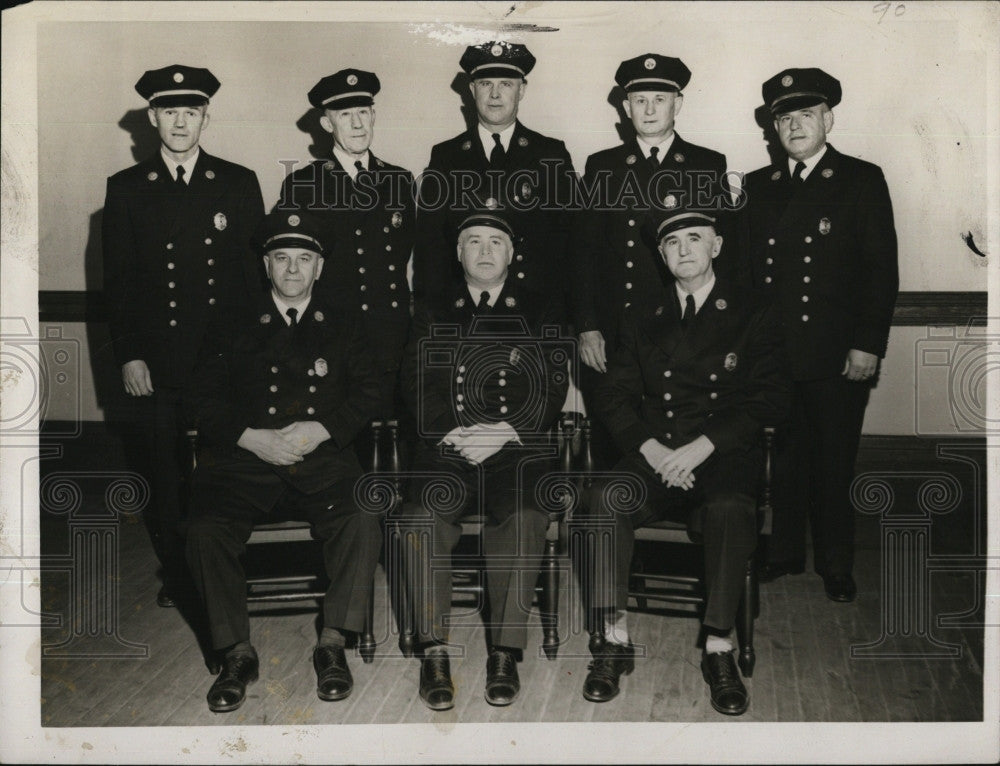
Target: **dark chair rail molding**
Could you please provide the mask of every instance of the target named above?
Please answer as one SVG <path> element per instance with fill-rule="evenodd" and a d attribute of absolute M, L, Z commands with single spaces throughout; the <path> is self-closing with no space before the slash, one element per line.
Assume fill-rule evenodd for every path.
<path fill-rule="evenodd" d="M 977 326 L 985 326 L 988 308 L 987 292 L 901 292 L 898 297 L 893 318 L 893 326 L 957 325 L 966 327 L 971 321 Z M 102 291 L 38 291 L 39 320 L 43 322 L 106 322 L 106 310 Z"/>

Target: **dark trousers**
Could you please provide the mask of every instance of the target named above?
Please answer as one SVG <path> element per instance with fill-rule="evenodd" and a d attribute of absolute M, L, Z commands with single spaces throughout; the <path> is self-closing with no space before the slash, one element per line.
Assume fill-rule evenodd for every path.
<path fill-rule="evenodd" d="M 195 506 L 187 528 L 187 559 L 197 588 L 206 605 L 213 648 L 221 649 L 250 639 L 249 618 L 246 597 L 246 577 L 241 559 L 254 524 L 292 519 L 305 519 L 313 525 L 314 535 L 323 542 L 325 568 L 330 584 L 323 601 L 323 627 L 356 632 L 363 630 L 372 580 L 382 543 L 382 525 L 380 516 L 358 510 L 352 498 L 354 479 L 335 483 L 326 490 L 307 496 L 287 486 L 270 513 L 247 507 L 240 516 Z"/>
<path fill-rule="evenodd" d="M 663 519 L 687 523 L 692 538 L 703 542 L 707 599 L 704 624 L 719 631 L 733 628 L 742 593 L 746 564 L 757 543 L 756 489 L 761 459 L 755 450 L 747 453 L 712 454 L 695 472 L 695 486 L 690 490 L 666 487 L 638 453 L 628 455 L 613 469 L 630 482 L 631 490 L 613 478 L 595 482 L 585 508 L 573 519 L 584 537 L 570 546 L 584 560 L 576 563 L 583 579 L 583 590 L 592 613 L 627 607 L 629 577 L 634 549 L 634 530 Z"/>
<path fill-rule="evenodd" d="M 580 369 L 579 376 L 580 388 L 584 402 L 591 424 L 591 449 L 595 470 L 608 470 L 614 466 L 622 459 L 622 455 L 605 424 L 595 415 L 596 409 L 595 401 L 596 393 L 596 388 L 600 381 L 608 373 L 601 373 L 586 365 L 582 361 L 578 363 Z M 606 340 L 609 360 L 612 352 L 612 344 Z"/>
<path fill-rule="evenodd" d="M 506 447 L 480 466 L 472 466 L 458 455 L 447 457 L 422 444 L 416 457 L 411 486 L 395 526 L 402 539 L 403 565 L 409 603 L 413 606 L 416 635 L 420 644 L 447 643 L 452 587 L 452 554 L 461 536 L 460 517 L 477 512 L 485 516 L 481 550 L 485 564 L 490 621 L 487 625 L 491 645 L 521 650 L 527 646 L 527 625 L 544 548 L 548 517 L 533 506 L 534 488 L 541 473 L 552 465 L 552 456 L 539 451 Z"/>
<path fill-rule="evenodd" d="M 163 570 L 164 581 L 176 583 L 185 576 L 183 525 L 184 509 L 182 484 L 187 473 L 190 459 L 180 416 L 180 389 L 160 386 L 144 405 L 147 426 L 146 441 L 150 462 L 151 501 L 143 516 L 155 552 Z"/>
<path fill-rule="evenodd" d="M 772 562 L 800 561 L 805 559 L 806 519 L 810 519 L 815 557 L 815 571 L 820 574 L 839 575 L 852 573 L 854 553 L 854 512 L 849 496 L 865 410 L 871 387 L 870 383 L 850 381 L 840 375 L 829 378 L 794 383 L 791 415 L 776 455 L 773 526 L 768 546 L 768 559 Z"/>

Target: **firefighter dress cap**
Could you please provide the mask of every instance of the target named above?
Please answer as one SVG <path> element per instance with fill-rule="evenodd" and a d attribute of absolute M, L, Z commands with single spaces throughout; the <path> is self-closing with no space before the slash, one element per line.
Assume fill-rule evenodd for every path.
<path fill-rule="evenodd" d="M 208 69 L 197 68 L 177 64 L 159 69 L 146 71 L 135 85 L 135 90 L 154 107 L 200 106 L 208 104 L 210 99 L 220 87 L 220 83 Z"/>
<path fill-rule="evenodd" d="M 840 103 L 842 94 L 840 81 L 818 68 L 794 68 L 782 71 L 762 84 L 762 94 L 764 102 L 774 115 L 816 105 L 824 102 L 831 108 Z"/>
<path fill-rule="evenodd" d="M 460 59 L 460 66 L 472 79 L 518 77 L 523 80 L 535 65 L 536 59 L 523 44 L 492 41 L 468 47 Z"/>
<path fill-rule="evenodd" d="M 373 73 L 355 69 L 343 69 L 332 75 L 322 78 L 308 93 L 309 102 L 315 107 L 325 109 L 340 109 L 361 106 L 373 106 L 374 96 L 380 91 L 380 82 L 377 76 Z"/>
<path fill-rule="evenodd" d="M 276 210 L 265 217 L 256 238 L 259 243 L 259 249 L 265 253 L 284 248 L 298 248 L 310 250 L 320 255 L 324 254 L 321 231 L 315 216 L 306 210 Z"/>
<path fill-rule="evenodd" d="M 680 59 L 652 53 L 648 53 L 622 62 L 616 71 L 615 78 L 618 85 L 627 93 L 638 91 L 654 91 L 681 92 L 691 79 L 691 72 Z"/>

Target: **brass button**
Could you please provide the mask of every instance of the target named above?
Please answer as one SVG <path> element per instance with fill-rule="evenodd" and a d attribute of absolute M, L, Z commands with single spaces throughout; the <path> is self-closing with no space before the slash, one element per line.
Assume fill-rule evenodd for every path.
<path fill-rule="evenodd" d="M 456 406 L 456 410 L 460 412 L 464 410 L 464 406 L 460 404 L 459 404 L 457 405 Z"/>
<path fill-rule="evenodd" d="M 456 377 L 456 383 L 461 384 L 464 382 L 464 378 L 460 375 Z"/>
<path fill-rule="evenodd" d="M 363 303 L 361 307 L 363 311 L 367 311 L 368 309 L 368 305 Z"/>
<path fill-rule="evenodd" d="M 397 308 L 398 307 L 398 303 L 397 301 L 393 301 L 391 304 L 391 305 L 393 308 Z"/>
<path fill-rule="evenodd" d="M 803 322 L 807 322 L 809 320 L 809 316 L 807 315 L 802 315 L 802 320 Z"/>
<path fill-rule="evenodd" d="M 355 233 L 357 236 L 361 236 L 362 235 L 362 231 L 360 228 L 355 230 Z"/>
<path fill-rule="evenodd" d="M 367 286 L 363 284 L 360 286 L 360 290 L 363 292 L 367 290 Z"/>
<path fill-rule="evenodd" d="M 628 222 L 628 224 L 630 227 L 635 226 L 635 220 L 633 219 L 629 219 Z"/>
<path fill-rule="evenodd" d="M 393 264 L 389 264 L 388 269 L 390 271 L 394 271 L 395 269 L 395 265 Z"/>
<path fill-rule="evenodd" d="M 277 373 L 279 370 L 277 366 L 272 366 L 271 368 L 271 372 L 273 373 Z"/>
<path fill-rule="evenodd" d="M 804 239 L 805 243 L 807 243 L 807 244 L 812 242 L 812 237 L 810 236 L 806 236 Z"/>
<path fill-rule="evenodd" d="M 383 232 L 385 233 L 389 233 L 390 230 L 388 226 L 384 226 L 386 227 L 383 227 Z"/>
<path fill-rule="evenodd" d="M 770 276 L 766 276 L 764 281 L 769 284 L 770 283 L 772 282 L 772 278 Z"/>
<path fill-rule="evenodd" d="M 314 376 L 315 374 L 315 370 L 311 368 L 306 373 L 310 376 Z M 276 368 L 272 368 L 276 373 L 277 369 Z"/>
<path fill-rule="evenodd" d="M 173 270 L 175 268 L 175 264 L 172 262 L 168 262 L 167 267 L 169 270 Z"/>
<path fill-rule="evenodd" d="M 177 304 L 177 302 L 172 300 L 169 302 L 169 306 L 172 308 L 176 308 Z"/>
<path fill-rule="evenodd" d="M 457 394 L 456 397 L 456 401 L 460 402 L 464 400 L 464 395 L 460 394 Z"/>
<path fill-rule="evenodd" d="M 459 374 L 460 373 L 464 373 L 466 371 L 466 367 L 464 365 L 460 365 L 458 369 Z"/>
<path fill-rule="evenodd" d="M 717 380 L 717 374 L 713 373 L 709 376 L 710 381 L 714 381 L 713 382 Z"/>
<path fill-rule="evenodd" d="M 507 382 L 504 378 L 500 378 L 498 381 L 498 385 L 502 387 L 506 386 Z"/>
<path fill-rule="evenodd" d="M 211 245 L 212 243 L 212 239 L 210 238 L 206 238 L 204 241 L 206 245 Z"/>
<path fill-rule="evenodd" d="M 671 377 L 672 373 L 672 371 L 671 370 L 667 370 L 663 372 L 664 376 L 664 377 L 668 378 Z"/>
<path fill-rule="evenodd" d="M 173 319 L 172 318 L 169 322 L 169 324 L 171 327 L 175 327 L 177 324 L 177 320 Z"/>
<path fill-rule="evenodd" d="M 766 264 L 768 265 L 772 265 L 773 263 L 773 258 L 769 257 L 767 258 L 766 259 Z"/>
<path fill-rule="evenodd" d="M 316 412 L 315 411 L 313 407 L 308 407 L 307 410 L 307 414 L 312 415 Z"/>
<path fill-rule="evenodd" d="M 210 286 L 214 286 L 215 282 L 214 278 L 209 278 L 207 281 L 208 285 Z"/>
<path fill-rule="evenodd" d="M 316 391 L 317 390 L 315 385 L 310 385 L 309 388 L 309 392 L 311 393 L 315 393 Z"/>
<path fill-rule="evenodd" d="M 805 283 L 809 283 L 811 280 L 812 279 L 808 276 L 806 276 L 803 278 L 803 282 Z"/>
<path fill-rule="evenodd" d="M 213 258 L 209 258 L 208 260 L 207 258 L 207 265 L 210 266 L 214 266 L 215 261 L 214 260 Z"/>
<path fill-rule="evenodd" d="M 271 385 L 269 388 L 269 389 L 272 393 L 278 391 L 278 387 L 275 385 Z"/>
<path fill-rule="evenodd" d="M 523 272 L 519 272 L 518 271 L 517 276 L 519 279 L 523 279 L 524 278 L 524 274 Z"/>
<path fill-rule="evenodd" d="M 505 414 L 508 412 L 508 408 L 506 405 L 502 405 L 499 409 L 499 410 L 501 414 Z"/>
<path fill-rule="evenodd" d="M 387 252 L 391 252 L 392 248 L 391 245 L 386 245 L 385 249 Z"/>
<path fill-rule="evenodd" d="M 773 238 L 769 238 L 768 241 L 768 245 L 769 245 L 773 246 L 775 243 L 775 239 Z"/>
<path fill-rule="evenodd" d="M 272 406 L 268 408 L 268 413 L 272 415 L 274 415 L 276 412 L 276 408 Z"/>
<path fill-rule="evenodd" d="M 628 247 L 633 247 L 634 245 L 634 241 L 632 240 L 628 240 L 626 244 L 627 244 Z"/>
<path fill-rule="evenodd" d="M 627 261 L 626 265 L 629 269 L 633 268 L 633 261 L 629 260 L 631 261 Z"/>
<path fill-rule="evenodd" d="M 174 247 L 173 243 L 167 243 L 166 245 L 166 249 L 168 250 L 172 250 Z"/>
<path fill-rule="evenodd" d="M 216 301 L 216 299 L 214 298 L 210 298 L 208 302 L 210 306 L 211 305 L 215 305 Z"/>
<path fill-rule="evenodd" d="M 364 249 L 362 248 L 358 248 L 357 250 L 357 254 L 359 255 L 363 255 L 364 253 Z"/>
<path fill-rule="evenodd" d="M 710 398 L 714 400 L 718 398 L 718 394 L 715 392 L 711 392 L 710 394 Z"/>
<path fill-rule="evenodd" d="M 664 400 L 668 401 L 672 399 L 672 395 L 669 393 L 665 393 L 663 397 L 665 399 Z"/>
<path fill-rule="evenodd" d="M 171 281 L 172 282 L 168 282 L 168 287 L 171 289 L 175 288 L 175 282 Z"/>
<path fill-rule="evenodd" d="M 632 289 L 632 284 L 631 282 L 627 282 L 625 285 L 626 289 Z"/>
<path fill-rule="evenodd" d="M 389 287 L 390 287 L 391 290 L 395 290 L 396 288 L 396 283 L 390 283 Z"/>
<path fill-rule="evenodd" d="M 359 267 L 358 271 L 360 274 L 364 274 L 366 270 L 365 271 L 365 267 L 361 266 L 362 267 Z"/>
<path fill-rule="evenodd" d="M 803 295 L 802 297 L 802 301 L 804 302 L 808 302 L 809 298 L 807 295 Z"/>
<path fill-rule="evenodd" d="M 519 262 L 522 261 L 523 261 L 523 255 L 519 254 L 517 254 L 515 260 Z"/>
<path fill-rule="evenodd" d="M 809 256 L 805 256 L 803 260 L 804 260 L 805 263 L 810 263 L 811 261 L 811 257 Z"/>
<path fill-rule="evenodd" d="M 673 418 L 674 416 L 674 414 L 672 410 L 668 410 L 666 414 L 668 418 Z"/>

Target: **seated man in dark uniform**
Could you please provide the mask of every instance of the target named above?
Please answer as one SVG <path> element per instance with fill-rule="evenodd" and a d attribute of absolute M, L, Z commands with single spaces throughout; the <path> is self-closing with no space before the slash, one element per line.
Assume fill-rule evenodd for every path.
<path fill-rule="evenodd" d="M 235 313 L 205 341 L 207 351 L 185 395 L 186 406 L 199 430 L 202 449 L 192 480 L 191 518 L 187 533 L 186 558 L 207 610 L 213 647 L 224 654 L 224 669 L 208 693 L 209 708 L 217 713 L 235 710 L 245 701 L 246 685 L 258 677 L 258 658 L 250 642 L 245 575 L 240 559 L 254 524 L 291 518 L 308 519 L 321 540 L 330 586 L 323 601 L 323 631 L 313 655 L 320 699 L 341 700 L 351 693 L 353 682 L 344 652 L 346 633 L 361 631 L 382 538 L 380 517 L 360 511 L 353 502 L 355 483 L 362 474 L 351 443 L 375 412 L 379 380 L 358 317 L 314 300 L 311 288 L 322 271 L 324 250 L 314 221 L 305 213 L 276 212 L 266 218 L 263 233 L 264 266 L 273 288 L 243 312 Z"/>
<path fill-rule="evenodd" d="M 557 337 L 559 316 L 547 298 L 533 294 L 508 275 L 515 239 L 509 221 L 494 211 L 468 216 L 459 227 L 457 251 L 465 278 L 418 309 L 404 360 L 401 383 L 404 399 L 415 415 L 421 440 L 416 453 L 411 484 L 399 523 L 410 598 L 416 618 L 417 648 L 423 650 L 419 695 L 432 710 L 446 710 L 454 705 L 454 689 L 450 675 L 447 621 L 452 593 L 450 556 L 461 536 L 460 516 L 477 507 L 487 519 L 483 532 L 489 611 L 489 650 L 485 696 L 490 705 L 511 704 L 520 690 L 517 664 L 527 644 L 527 623 L 544 546 L 547 517 L 533 505 L 535 483 L 549 465 L 547 448 L 538 443 L 558 417 L 568 387 L 567 344 Z"/>
<path fill-rule="evenodd" d="M 715 710 L 732 716 L 744 713 L 749 700 L 735 664 L 731 638 L 747 559 L 757 545 L 756 496 L 760 470 L 759 434 L 763 425 L 777 421 L 787 409 L 788 389 L 781 354 L 781 334 L 773 313 L 759 297 L 713 271 L 713 260 L 721 251 L 722 237 L 717 234 L 715 212 L 682 207 L 668 194 L 655 233 L 659 251 L 675 281 L 661 307 L 625 314 L 618 346 L 597 389 L 596 414 L 605 423 L 624 455 L 614 470 L 643 485 L 638 508 L 619 508 L 606 483 L 595 485 L 588 511 L 597 518 L 614 519 L 614 544 L 611 551 L 598 546 L 584 563 L 590 603 L 604 627 L 606 643 L 596 654 L 582 692 L 589 701 L 602 702 L 617 696 L 620 676 L 634 668 L 634 656 L 626 621 L 627 589 L 634 544 L 633 530 L 662 518 L 687 521 L 692 532 L 703 537 L 707 599 L 703 626 L 706 636 L 702 667 Z"/>

